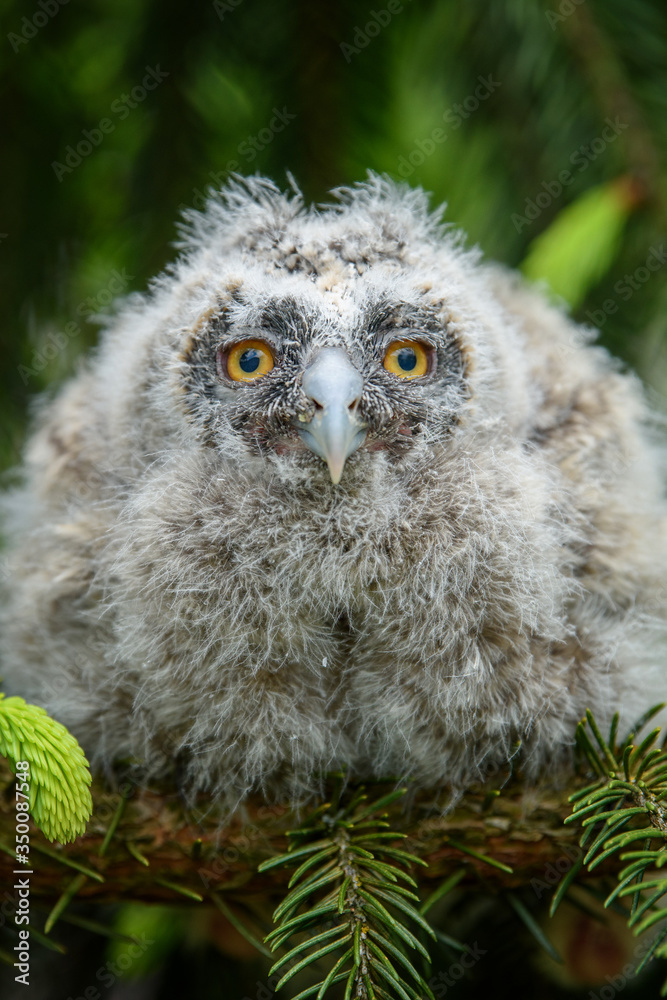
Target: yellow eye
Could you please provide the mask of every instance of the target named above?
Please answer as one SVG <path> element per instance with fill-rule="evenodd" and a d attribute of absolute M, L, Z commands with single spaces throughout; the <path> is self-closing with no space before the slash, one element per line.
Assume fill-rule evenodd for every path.
<path fill-rule="evenodd" d="M 429 367 L 429 355 L 427 349 L 418 342 L 410 340 L 399 340 L 391 343 L 387 349 L 383 361 L 384 369 L 402 378 L 416 378 L 426 374 Z"/>
<path fill-rule="evenodd" d="M 250 381 L 266 375 L 274 366 L 274 357 L 271 348 L 265 343 L 259 340 L 249 339 L 238 343 L 232 347 L 227 356 L 227 371 L 231 379 L 238 381 Z"/>

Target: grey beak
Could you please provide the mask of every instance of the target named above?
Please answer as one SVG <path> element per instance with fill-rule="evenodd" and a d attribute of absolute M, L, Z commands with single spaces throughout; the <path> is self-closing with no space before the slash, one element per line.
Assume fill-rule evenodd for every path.
<path fill-rule="evenodd" d="M 366 435 L 365 426 L 356 413 L 363 387 L 363 379 L 358 370 L 354 367 L 343 348 L 322 348 L 303 374 L 302 386 L 305 394 L 315 403 L 316 411 L 311 421 L 298 424 L 299 434 L 307 447 L 327 463 L 332 482 L 339 484 L 347 457 L 364 443 Z"/>

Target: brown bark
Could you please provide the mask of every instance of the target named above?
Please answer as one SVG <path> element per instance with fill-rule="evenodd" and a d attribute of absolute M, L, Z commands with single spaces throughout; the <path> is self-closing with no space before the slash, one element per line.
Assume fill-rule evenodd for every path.
<path fill-rule="evenodd" d="M 65 862 L 78 863 L 99 874 L 103 881 L 85 877 L 76 898 L 106 902 L 121 900 L 186 902 L 186 897 L 163 881 L 205 898 L 212 890 L 245 897 L 255 894 L 269 895 L 283 891 L 289 873 L 281 870 L 259 875 L 256 865 L 287 847 L 286 831 L 298 824 L 298 819 L 284 807 L 268 805 L 259 798 L 249 802 L 243 815 L 223 826 L 208 802 L 202 801 L 196 809 L 186 810 L 177 794 L 142 790 L 130 796 L 115 832 L 102 856 L 103 841 L 123 796 L 98 785 L 94 786 L 94 812 L 85 835 L 65 847 L 49 843 L 36 828 L 31 836 L 31 895 L 44 902 L 55 901 L 78 873 Z M 482 789 L 470 791 L 454 810 L 444 815 L 434 805 L 434 796 L 420 795 L 406 808 L 400 800 L 388 809 L 391 827 L 409 836 L 401 845 L 429 863 L 413 872 L 423 892 L 429 893 L 443 877 L 464 865 L 467 883 L 492 890 L 529 884 L 532 878 L 554 882 L 554 871 L 566 871 L 577 852 L 577 830 L 562 823 L 569 810 L 566 790 L 528 789 L 515 782 L 495 797 Z M 13 845 L 15 817 L 13 799 L 6 795 L 0 807 L 0 843 L 7 849 Z M 0 853 L 0 884 L 11 885 L 20 866 L 5 852 Z M 472 851 L 480 852 L 513 869 L 512 875 L 463 852 L 449 841 L 453 840 Z M 369 789 L 369 802 L 387 792 L 387 786 Z M 9 787 L 10 772 L 0 772 L 0 787 Z M 148 863 L 146 867 L 136 855 L 138 851 Z"/>

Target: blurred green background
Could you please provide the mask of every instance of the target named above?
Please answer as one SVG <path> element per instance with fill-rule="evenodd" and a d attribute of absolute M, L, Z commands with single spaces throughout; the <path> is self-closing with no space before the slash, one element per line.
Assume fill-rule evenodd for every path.
<path fill-rule="evenodd" d="M 283 185 L 290 169 L 309 199 L 323 199 L 329 187 L 362 179 L 368 167 L 425 187 L 486 254 L 549 281 L 582 322 L 601 326 L 602 340 L 662 393 L 667 385 L 667 271 L 660 249 L 667 230 L 667 9 L 661 0 L 496 0 L 492 3 L 413 0 L 320 4 L 298 0 L 222 0 L 170 5 L 152 0 L 93 0 L 77 2 L 5 0 L 2 37 L 3 137 L 0 196 L 1 426 L 0 466 L 16 461 L 24 434 L 29 400 L 73 371 L 78 354 L 97 340 L 92 314 L 104 310 L 115 292 L 137 290 L 170 259 L 179 209 L 201 202 L 207 185 L 222 182 L 230 169 L 269 174 Z"/>
<path fill-rule="evenodd" d="M 0 468 L 14 464 L 20 452 L 31 400 L 75 370 L 77 356 L 96 342 L 95 313 L 105 311 L 114 295 L 139 290 L 172 256 L 179 210 L 201 204 L 207 185 L 222 183 L 230 169 L 267 174 L 283 185 L 290 170 L 309 199 L 322 200 L 330 187 L 362 179 L 368 167 L 425 187 L 486 254 L 549 283 L 581 322 L 600 327 L 602 342 L 639 372 L 660 397 L 667 392 L 667 8 L 662 0 L 378 0 L 374 3 L 240 0 L 177 4 L 146 0 L 3 0 L 0 53 L 3 118 L 0 199 L 0 427 Z M 254 984 L 267 970 L 202 957 L 204 936 L 179 927 L 180 918 L 128 908 L 118 913 L 119 924 L 147 919 L 161 944 L 131 976 L 144 977 L 142 987 L 122 997 L 260 995 Z M 503 958 L 516 951 L 520 929 L 505 916 L 486 918 L 486 938 L 496 957 L 485 966 L 475 995 L 528 996 L 534 987 L 532 964 L 507 974 Z M 89 982 L 106 953 L 80 937 L 72 945 L 69 990 Z M 554 984 L 540 986 L 542 997 L 562 995 Z M 42 974 L 59 980 L 65 966 L 55 965 Z M 165 965 L 164 950 L 177 949 Z"/>

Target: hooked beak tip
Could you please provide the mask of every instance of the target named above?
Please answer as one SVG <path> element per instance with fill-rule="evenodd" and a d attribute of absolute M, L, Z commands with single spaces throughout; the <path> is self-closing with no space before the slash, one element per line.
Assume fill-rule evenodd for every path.
<path fill-rule="evenodd" d="M 305 371 L 302 383 L 305 394 L 318 405 L 317 411 L 310 421 L 302 421 L 298 429 L 303 441 L 312 451 L 326 462 L 332 483 L 338 485 L 341 479 L 346 460 L 363 442 L 366 436 L 365 426 L 357 415 L 356 406 L 363 388 L 363 379 L 359 372 L 351 363 L 346 353 L 339 348 L 323 348 Z"/>
<path fill-rule="evenodd" d="M 337 459 L 328 458 L 327 463 L 331 480 L 334 485 L 338 485 L 341 479 L 345 463 L 345 458 L 340 459 L 336 458 Z"/>

